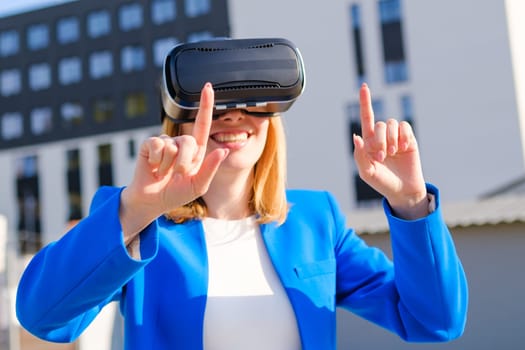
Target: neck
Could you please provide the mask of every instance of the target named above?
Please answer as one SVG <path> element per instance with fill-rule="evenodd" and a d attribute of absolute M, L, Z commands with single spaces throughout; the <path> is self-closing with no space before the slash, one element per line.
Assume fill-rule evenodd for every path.
<path fill-rule="evenodd" d="M 246 172 L 240 173 L 233 176 L 230 174 L 226 176 L 220 176 L 225 174 L 217 174 L 213 180 L 207 192 L 203 197 L 207 207 L 209 216 L 214 218 L 234 220 L 244 218 L 254 214 L 250 208 L 249 202 L 252 194 L 253 177 L 252 170 Z"/>

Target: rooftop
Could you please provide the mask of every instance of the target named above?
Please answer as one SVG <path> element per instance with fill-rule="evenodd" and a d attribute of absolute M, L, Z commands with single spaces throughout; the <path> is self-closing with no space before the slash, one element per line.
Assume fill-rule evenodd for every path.
<path fill-rule="evenodd" d="M 456 202 L 446 203 L 442 203 L 441 207 L 445 221 L 450 228 L 488 225 L 507 224 L 518 222 L 525 222 L 525 193 L 514 193 L 510 194 L 502 194 L 485 198 Z M 388 231 L 388 225 L 382 207 L 374 209 L 355 210 L 347 214 L 348 225 L 356 230 L 359 234 L 368 234 L 383 233 Z"/>

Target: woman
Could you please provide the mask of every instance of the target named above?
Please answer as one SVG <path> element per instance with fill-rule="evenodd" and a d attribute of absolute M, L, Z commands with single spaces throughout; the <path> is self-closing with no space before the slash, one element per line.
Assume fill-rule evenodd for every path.
<path fill-rule="evenodd" d="M 361 177 L 385 197 L 384 208 L 390 226 L 395 259 L 393 263 L 380 251 L 366 246 L 353 230 L 346 228 L 343 215 L 330 193 L 285 189 L 285 158 L 284 135 L 280 117 L 253 116 L 241 110 L 230 110 L 213 119 L 214 91 L 209 83 L 202 88 L 200 108 L 194 123 L 175 124 L 167 117 L 163 122 L 164 136 L 150 138 L 142 144 L 134 176 L 129 186 L 122 189 L 105 187 L 96 193 L 89 215 L 57 242 L 50 244 L 35 256 L 22 277 L 18 290 L 17 313 L 22 325 L 34 334 L 45 339 L 65 342 L 74 340 L 108 302 L 118 300 L 125 319 L 125 347 L 132 349 L 336 349 L 335 307 L 342 307 L 384 327 L 409 341 L 446 341 L 460 336 L 464 328 L 467 304 L 467 290 L 465 276 L 448 230 L 441 217 L 437 188 L 424 182 L 416 140 L 408 123 L 394 121 L 374 122 L 369 89 L 365 84 L 360 90 L 362 137 L 354 136 L 355 158 Z"/>

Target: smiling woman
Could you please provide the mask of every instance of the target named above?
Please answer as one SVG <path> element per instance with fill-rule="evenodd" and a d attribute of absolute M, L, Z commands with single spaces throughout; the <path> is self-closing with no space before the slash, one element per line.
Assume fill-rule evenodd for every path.
<path fill-rule="evenodd" d="M 375 122 L 369 87 L 363 83 L 360 93 L 362 136 L 354 136 L 355 160 L 363 180 L 384 196 L 384 211 L 392 237 L 393 261 L 382 251 L 368 246 L 347 223 L 333 195 L 326 191 L 286 189 L 286 143 L 282 115 L 302 92 L 303 72 L 294 49 L 284 49 L 293 59 L 285 59 L 272 48 L 288 41 L 269 39 L 241 50 L 230 46 L 247 42 L 227 39 L 205 44 L 229 47 L 226 51 L 215 46 L 212 51 L 195 48 L 198 53 L 237 52 L 256 51 L 265 74 L 287 72 L 298 77 L 290 86 L 274 88 L 242 84 L 232 91 L 220 88 L 217 78 L 228 76 L 219 63 L 204 82 L 192 82 L 183 86 L 199 85 L 195 99 L 179 95 L 171 82 L 173 72 L 184 72 L 184 67 L 172 70 L 167 63 L 164 70 L 162 135 L 150 137 L 142 143 L 130 183 L 123 187 L 103 186 L 93 198 L 89 214 L 63 236 L 37 253 L 24 271 L 18 288 L 16 312 L 22 326 L 39 337 L 58 342 L 73 342 L 111 301 L 118 301 L 124 318 L 126 349 L 221 349 L 330 350 L 336 348 L 336 308 L 348 310 L 410 341 L 433 342 L 453 340 L 464 332 L 468 297 L 466 279 L 451 236 L 442 217 L 437 187 L 424 182 L 417 143 L 409 123 L 395 121 Z M 259 112 L 281 112 L 277 115 L 254 116 L 252 108 Z M 191 119 L 181 111 L 198 110 Z M 215 63 L 208 60 L 203 72 Z M 226 85 L 239 84 L 236 79 Z"/>

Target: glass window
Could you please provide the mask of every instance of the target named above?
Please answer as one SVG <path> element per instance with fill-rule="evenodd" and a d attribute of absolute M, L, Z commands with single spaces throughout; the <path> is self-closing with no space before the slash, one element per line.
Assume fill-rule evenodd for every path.
<path fill-rule="evenodd" d="M 401 107 L 403 119 L 404 120 L 411 124 L 411 125 L 415 133 L 414 117 L 413 104 L 412 97 L 408 95 L 406 95 L 401 97 Z"/>
<path fill-rule="evenodd" d="M 396 83 L 408 80 L 408 67 L 405 56 L 402 22 L 402 13 L 400 0 L 381 0 L 379 3 L 379 14 L 381 25 L 382 43 L 384 63 L 384 75 L 386 83 Z"/>
<path fill-rule="evenodd" d="M 145 59 L 145 53 L 143 48 L 139 46 L 127 46 L 122 49 L 121 54 L 121 68 L 123 72 L 139 71 L 144 69 L 146 64 Z"/>
<path fill-rule="evenodd" d="M 38 24 L 37 25 L 33 25 L 28 28 L 27 35 L 27 45 L 30 50 L 37 50 L 45 48 L 49 45 L 49 30 L 46 24 Z"/>
<path fill-rule="evenodd" d="M 380 14 L 380 18 L 382 23 L 398 22 L 401 18 L 401 13 L 400 0 L 380 0 L 379 5 Z"/>
<path fill-rule="evenodd" d="M 0 56 L 4 57 L 14 55 L 19 52 L 19 36 L 18 32 L 14 30 L 3 32 L 0 35 Z"/>
<path fill-rule="evenodd" d="M 154 64 L 159 67 L 163 66 L 165 58 L 169 51 L 173 48 L 179 43 L 178 40 L 173 37 L 169 37 L 163 38 L 154 41 L 153 46 L 153 54 Z"/>
<path fill-rule="evenodd" d="M 199 32 L 194 32 L 189 34 L 188 37 L 187 41 L 190 42 L 196 42 L 210 39 L 214 38 L 214 35 L 209 31 L 201 31 Z"/>
<path fill-rule="evenodd" d="M 79 22 L 77 18 L 73 17 L 67 17 L 69 18 L 64 18 L 58 21 L 57 26 L 57 39 L 59 43 L 64 44 L 75 42 L 79 39 L 80 32 L 79 31 Z"/>
<path fill-rule="evenodd" d="M 31 126 L 31 130 L 32 134 L 37 135 L 44 134 L 52 130 L 52 112 L 51 108 L 47 107 L 42 107 L 40 108 L 36 108 L 32 110 L 30 117 Z"/>
<path fill-rule="evenodd" d="M 94 101 L 93 110 L 93 114 L 94 120 L 98 123 L 103 123 L 107 122 L 113 118 L 114 112 L 114 105 L 112 101 L 108 98 L 102 98 Z"/>
<path fill-rule="evenodd" d="M 408 69 L 407 65 L 405 61 L 399 61 L 397 62 L 386 62 L 384 67 L 385 71 L 385 79 L 387 83 L 391 83 L 402 82 L 406 81 L 408 77 Z"/>
<path fill-rule="evenodd" d="M 355 62 L 355 66 L 357 77 L 357 85 L 358 87 L 362 85 L 362 83 L 366 81 L 365 70 L 365 62 L 363 54 L 362 35 L 361 21 L 361 9 L 360 5 L 354 4 L 350 6 L 351 26 L 351 34 L 353 41 L 354 56 Z"/>
<path fill-rule="evenodd" d="M 152 22 L 159 25 L 174 20 L 176 16 L 176 6 L 174 0 L 153 0 L 151 6 L 151 10 Z"/>
<path fill-rule="evenodd" d="M 17 69 L 13 69 L 9 70 L 5 70 L 0 73 L 0 88 L 2 96 L 6 97 L 17 94 L 21 91 L 22 86 L 21 77 L 21 72 Z"/>
<path fill-rule="evenodd" d="M 36 91 L 45 89 L 51 86 L 51 71 L 50 66 L 46 63 L 41 63 L 39 64 L 35 64 L 29 67 L 29 84 L 32 90 Z"/>
<path fill-rule="evenodd" d="M 119 11 L 119 23 L 121 31 L 128 31 L 142 27 L 143 21 L 142 5 L 135 3 L 134 4 L 130 4 L 122 6 Z"/>
<path fill-rule="evenodd" d="M 209 0 L 185 0 L 185 12 L 186 16 L 191 18 L 206 14 L 210 12 L 211 8 L 211 1 Z"/>
<path fill-rule="evenodd" d="M 140 92 L 138 93 L 132 93 L 126 96 L 125 103 L 125 113 L 126 117 L 131 119 L 146 115 L 147 111 L 147 98 L 145 93 Z"/>
<path fill-rule="evenodd" d="M 111 30 L 111 19 L 108 11 L 104 10 L 96 11 L 89 14 L 87 18 L 87 29 L 88 35 L 92 38 L 97 38 L 109 34 Z"/>
<path fill-rule="evenodd" d="M 102 51 L 91 54 L 90 59 L 90 76 L 94 79 L 98 79 L 106 77 L 111 75 L 113 71 L 113 64 L 112 55 L 110 51 Z"/>
<path fill-rule="evenodd" d="M 112 157 L 112 148 L 111 144 L 103 144 L 98 146 L 98 159 L 99 163 L 98 165 L 99 185 L 102 186 L 106 185 L 111 187 L 113 184 L 113 180 Z"/>
<path fill-rule="evenodd" d="M 83 107 L 80 103 L 76 102 L 66 102 L 61 105 L 60 109 L 60 113 L 63 125 L 67 127 L 79 125 L 83 122 L 84 118 L 84 111 Z"/>
<path fill-rule="evenodd" d="M 3 115 L 1 122 L 2 138 L 5 140 L 10 140 L 18 138 L 23 135 L 23 117 L 21 113 L 15 112 L 17 113 L 7 113 Z"/>
<path fill-rule="evenodd" d="M 403 118 L 405 120 L 409 120 L 413 118 L 413 111 L 412 100 L 411 96 L 406 95 L 401 97 L 401 106 Z"/>
<path fill-rule="evenodd" d="M 71 223 L 76 221 L 82 218 L 82 200 L 81 177 L 81 166 L 80 149 L 73 149 L 66 152 L 67 164 L 67 187 L 68 193 L 69 211 L 67 221 Z"/>
<path fill-rule="evenodd" d="M 75 83 L 80 82 L 82 78 L 82 67 L 80 58 L 76 57 L 70 57 L 68 58 L 64 58 L 59 61 L 58 70 L 59 80 L 62 85 L 67 85 Z"/>
<path fill-rule="evenodd" d="M 17 171 L 16 187 L 18 210 L 18 233 L 19 249 L 22 254 L 34 254 L 42 247 L 41 236 L 41 226 L 40 203 L 38 164 L 38 160 L 37 156 L 32 155 L 18 158 L 15 163 Z"/>

